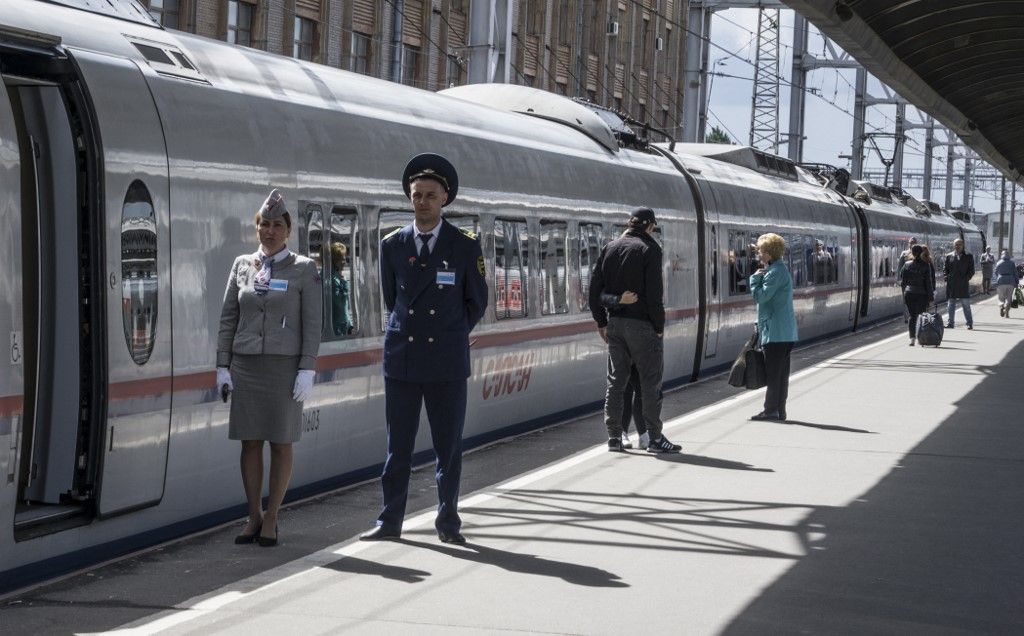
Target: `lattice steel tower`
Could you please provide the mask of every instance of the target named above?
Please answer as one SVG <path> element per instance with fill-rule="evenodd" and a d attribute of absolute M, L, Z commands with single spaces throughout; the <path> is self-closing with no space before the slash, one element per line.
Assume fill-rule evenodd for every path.
<path fill-rule="evenodd" d="M 779 9 L 760 8 L 757 35 L 757 45 L 750 132 L 750 145 L 756 148 L 778 154 L 779 146 L 779 89 L 780 85 L 779 70 L 779 36 L 780 14 Z"/>

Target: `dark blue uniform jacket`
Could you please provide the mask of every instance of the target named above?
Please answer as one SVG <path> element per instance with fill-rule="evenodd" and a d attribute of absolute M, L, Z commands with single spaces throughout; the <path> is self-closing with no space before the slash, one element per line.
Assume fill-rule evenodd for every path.
<path fill-rule="evenodd" d="M 443 219 L 442 226 L 427 263 L 419 263 L 413 223 L 381 240 L 381 274 L 384 299 L 389 313 L 384 344 L 383 367 L 385 377 L 412 382 L 448 381 L 467 378 L 470 374 L 469 333 L 484 314 L 487 303 L 487 288 L 480 243 Z M 454 285 L 439 284 L 438 270 L 454 272 Z"/>

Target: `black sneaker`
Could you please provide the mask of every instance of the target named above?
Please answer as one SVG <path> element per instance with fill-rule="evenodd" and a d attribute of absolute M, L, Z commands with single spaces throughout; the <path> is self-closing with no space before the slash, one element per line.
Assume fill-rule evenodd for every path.
<path fill-rule="evenodd" d="M 609 452 L 624 452 L 621 438 L 617 437 L 612 437 L 614 438 L 609 438 L 607 444 Z"/>
<path fill-rule="evenodd" d="M 671 442 L 664 436 L 662 436 L 656 440 L 652 439 L 646 451 L 653 453 L 670 452 L 681 452 L 681 446 Z"/>

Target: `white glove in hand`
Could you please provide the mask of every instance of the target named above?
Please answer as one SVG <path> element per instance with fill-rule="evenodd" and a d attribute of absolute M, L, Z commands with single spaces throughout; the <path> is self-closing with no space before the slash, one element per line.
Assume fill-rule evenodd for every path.
<path fill-rule="evenodd" d="M 216 385 L 217 390 L 220 390 L 224 385 L 228 386 L 229 390 L 233 390 L 233 385 L 231 375 L 229 369 L 225 367 L 217 367 L 216 372 L 217 376 Z"/>
<path fill-rule="evenodd" d="M 296 377 L 293 392 L 293 399 L 299 402 L 303 402 L 311 396 L 314 379 L 315 371 L 311 370 L 299 370 Z"/>

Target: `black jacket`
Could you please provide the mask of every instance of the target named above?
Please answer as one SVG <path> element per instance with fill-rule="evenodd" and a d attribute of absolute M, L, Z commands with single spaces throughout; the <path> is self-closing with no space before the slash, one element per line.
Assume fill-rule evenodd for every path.
<path fill-rule="evenodd" d="M 944 270 L 946 283 L 947 297 L 952 298 L 966 298 L 970 297 L 969 282 L 975 273 L 974 261 L 973 256 L 965 251 L 957 260 L 955 251 L 945 255 Z"/>
<path fill-rule="evenodd" d="M 922 260 L 909 260 L 901 267 L 901 285 L 906 292 L 910 293 L 926 295 L 930 298 L 934 295 L 934 283 L 931 265 Z"/>
<path fill-rule="evenodd" d="M 592 314 L 599 327 L 606 327 L 609 316 L 644 320 L 648 320 L 659 334 L 663 332 L 665 319 L 663 299 L 662 264 L 662 250 L 655 240 L 640 230 L 630 230 L 611 242 L 602 249 L 591 277 L 589 292 L 589 303 Z M 634 304 L 605 308 L 602 304 L 601 293 L 620 295 L 626 291 L 634 291 L 638 296 L 638 301 Z"/>

